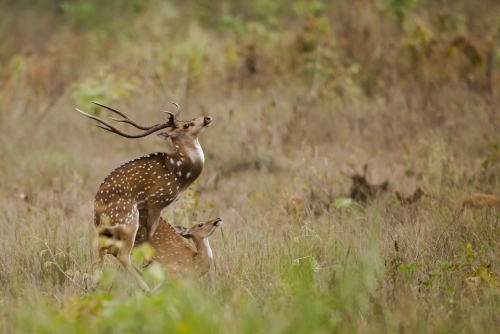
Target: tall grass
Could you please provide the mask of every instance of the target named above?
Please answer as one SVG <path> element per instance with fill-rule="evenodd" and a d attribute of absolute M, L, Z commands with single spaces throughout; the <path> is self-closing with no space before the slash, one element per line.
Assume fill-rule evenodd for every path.
<path fill-rule="evenodd" d="M 188 1 L 183 4 L 152 0 L 138 7 L 132 0 L 103 3 L 93 1 L 60 2 L 41 2 L 33 8 L 22 2 L 1 4 L 2 26 L 37 15 L 42 18 L 31 25 L 11 25 L 0 33 L 0 131 L 0 231 L 0 332 L 249 332 L 289 333 L 374 332 L 493 332 L 499 325 L 499 244 L 498 213 L 490 209 L 462 215 L 457 203 L 470 192 L 499 193 L 498 87 L 498 4 L 492 0 L 473 5 L 466 1 L 336 1 L 251 2 L 223 1 L 210 5 L 205 1 Z M 86 292 L 97 257 L 92 216 L 93 197 L 100 182 L 115 167 L 135 157 L 152 152 L 169 150 L 169 144 L 152 137 L 130 141 L 99 130 L 74 111 L 75 106 L 104 117 L 108 115 L 89 104 L 92 99 L 117 107 L 142 123 L 160 122 L 171 99 L 181 104 L 183 119 L 210 114 L 215 122 L 200 138 L 206 157 L 205 171 L 189 193 L 162 214 L 171 222 L 186 225 L 221 216 L 225 223 L 210 239 L 215 258 L 211 272 L 198 281 L 169 279 L 159 296 L 146 297 L 113 259 L 106 261 L 107 278 L 98 291 Z M 368 162 L 368 180 L 375 184 L 388 179 L 391 190 L 363 203 L 339 201 L 348 195 L 354 169 L 360 170 Z M 419 186 L 431 194 L 411 206 L 402 206 L 391 193 L 411 194 Z M 152 286 L 160 273 L 146 270 L 144 276 Z"/>

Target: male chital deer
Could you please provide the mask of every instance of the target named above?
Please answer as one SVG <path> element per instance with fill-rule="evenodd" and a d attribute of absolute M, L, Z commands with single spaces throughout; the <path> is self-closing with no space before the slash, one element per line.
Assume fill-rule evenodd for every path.
<path fill-rule="evenodd" d="M 212 250 L 209 244 L 208 239 L 222 223 L 222 218 L 196 224 L 188 229 L 181 226 L 172 226 L 160 216 L 160 221 L 157 229 L 151 241 L 151 245 L 155 251 L 153 260 L 163 264 L 169 273 L 175 276 L 188 276 L 201 277 L 209 271 L 213 260 Z M 146 241 L 146 236 L 145 219 L 141 218 L 140 226 L 136 238 L 135 246 L 139 245 Z M 181 238 L 192 239 L 197 250 L 195 250 Z"/>
<path fill-rule="evenodd" d="M 169 116 L 167 122 L 151 126 L 144 126 L 137 123 L 118 110 L 94 102 L 95 104 L 121 115 L 121 119 L 111 118 L 119 122 L 124 122 L 144 131 L 138 134 L 128 134 L 119 130 L 104 120 L 77 109 L 82 114 L 101 123 L 96 125 L 106 130 L 128 138 L 137 138 L 144 137 L 160 130 L 166 129 L 157 135 L 164 139 L 172 139 L 174 153 L 154 153 L 137 158 L 122 165 L 111 172 L 101 184 L 96 195 L 94 205 L 94 223 L 97 228 L 100 241 L 98 248 L 99 258 L 97 275 L 101 271 L 104 257 L 108 252 L 114 255 L 134 278 L 144 291 L 149 291 L 149 288 L 131 263 L 130 255 L 139 225 L 139 217 L 146 217 L 147 241 L 151 241 L 157 227 L 162 210 L 179 198 L 184 191 L 196 180 L 201 173 L 204 165 L 204 154 L 197 138 L 212 121 L 211 117 L 200 117 L 187 121 L 179 121 L 180 108 L 176 103 L 177 110 L 176 114 L 166 111 Z M 94 288 L 98 283 L 98 277 L 94 281 Z M 119 240 L 118 244 L 112 240 Z"/>

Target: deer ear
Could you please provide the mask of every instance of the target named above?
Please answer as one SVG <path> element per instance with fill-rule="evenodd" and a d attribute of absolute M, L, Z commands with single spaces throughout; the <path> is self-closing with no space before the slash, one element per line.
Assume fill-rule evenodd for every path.
<path fill-rule="evenodd" d="M 187 239 L 191 238 L 192 236 L 189 232 L 187 228 L 182 226 L 173 226 L 174 230 L 181 236 Z"/>
<path fill-rule="evenodd" d="M 170 139 L 171 137 L 168 133 L 164 132 L 159 132 L 161 133 L 157 133 L 156 135 L 161 138 L 165 140 Z"/>

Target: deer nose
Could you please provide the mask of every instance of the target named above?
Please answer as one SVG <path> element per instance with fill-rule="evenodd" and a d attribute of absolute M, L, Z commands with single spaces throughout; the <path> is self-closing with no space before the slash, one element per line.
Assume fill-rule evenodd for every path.
<path fill-rule="evenodd" d="M 212 121 L 212 117 L 208 116 L 204 117 L 204 126 L 205 126 L 211 123 Z"/>

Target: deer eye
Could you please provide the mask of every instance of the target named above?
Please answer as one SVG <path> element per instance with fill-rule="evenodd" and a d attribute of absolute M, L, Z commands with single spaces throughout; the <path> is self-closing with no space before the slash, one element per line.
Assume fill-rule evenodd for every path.
<path fill-rule="evenodd" d="M 190 125 L 189 123 L 186 123 L 184 126 L 185 129 L 188 129 Z"/>
<path fill-rule="evenodd" d="M 200 227 L 203 227 L 203 223 L 199 223 L 198 226 L 198 227 L 202 228 Z"/>

